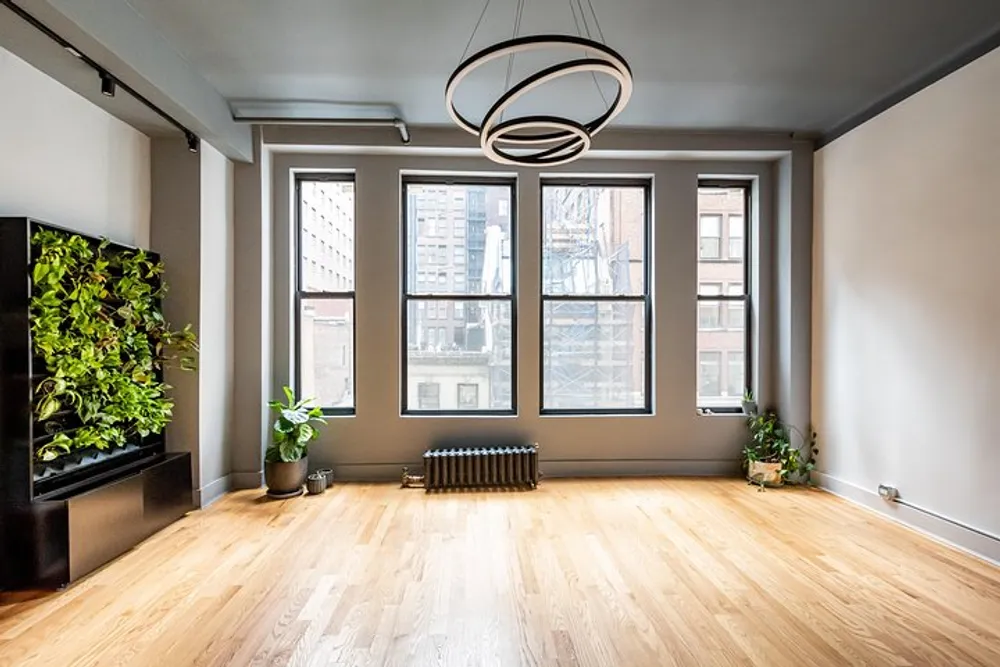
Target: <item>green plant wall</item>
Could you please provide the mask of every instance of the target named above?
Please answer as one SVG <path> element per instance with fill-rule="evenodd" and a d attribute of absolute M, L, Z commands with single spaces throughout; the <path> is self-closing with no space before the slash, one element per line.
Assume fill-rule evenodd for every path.
<path fill-rule="evenodd" d="M 162 369 L 171 363 L 185 369 L 194 369 L 197 342 L 189 326 L 177 332 L 165 321 L 159 304 L 167 289 L 161 278 L 163 266 L 141 250 L 122 249 L 104 241 L 97 245 L 80 236 L 40 227 L 32 234 L 33 268 L 30 312 L 33 352 L 46 371 L 34 387 L 34 413 L 42 433 L 55 433 L 53 438 L 35 450 L 35 457 L 48 462 L 75 452 L 94 449 L 105 450 L 131 443 L 138 444 L 149 435 L 161 433 L 171 418 L 173 403 L 167 395 L 169 387 L 162 381 Z"/>

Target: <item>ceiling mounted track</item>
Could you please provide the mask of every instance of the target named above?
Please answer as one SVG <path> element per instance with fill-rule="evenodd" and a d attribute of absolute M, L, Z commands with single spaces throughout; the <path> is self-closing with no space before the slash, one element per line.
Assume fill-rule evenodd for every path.
<path fill-rule="evenodd" d="M 196 134 L 147 98 L 128 85 L 79 49 L 11 0 L 0 0 L 0 5 L 8 8 L 21 19 L 53 41 L 70 54 L 93 69 L 97 74 L 101 92 L 107 97 L 114 97 L 118 88 L 124 91 L 184 134 L 190 151 L 194 153 L 198 152 L 200 145 L 200 139 Z"/>

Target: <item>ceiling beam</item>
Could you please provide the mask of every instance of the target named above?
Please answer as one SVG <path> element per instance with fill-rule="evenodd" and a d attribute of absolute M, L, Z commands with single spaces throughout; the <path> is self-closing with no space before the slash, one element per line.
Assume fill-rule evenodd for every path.
<path fill-rule="evenodd" d="M 50 29 L 67 40 L 117 78 L 122 80 L 231 159 L 249 162 L 253 157 L 251 128 L 234 122 L 228 103 L 218 91 L 187 62 L 146 18 L 137 12 L 127 0 L 12 0 Z M 32 54 L 16 53 L 30 63 Z"/>

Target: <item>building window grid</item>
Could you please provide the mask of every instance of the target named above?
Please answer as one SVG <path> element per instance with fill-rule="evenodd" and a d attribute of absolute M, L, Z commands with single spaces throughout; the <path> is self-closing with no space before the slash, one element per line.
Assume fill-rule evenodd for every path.
<path fill-rule="evenodd" d="M 351 407 L 339 407 L 321 406 L 323 413 L 328 416 L 355 415 L 356 407 L 353 403 L 356 392 L 356 358 L 353 351 L 356 347 L 356 295 L 354 285 L 350 285 L 351 289 L 343 289 L 349 286 L 347 280 L 338 273 L 335 280 L 327 284 L 337 288 L 318 291 L 305 288 L 309 280 L 323 279 L 322 272 L 317 270 L 316 261 L 310 257 L 318 245 L 315 233 L 304 234 L 304 227 L 313 226 L 324 217 L 317 212 L 315 206 L 303 207 L 302 184 L 330 182 L 355 183 L 354 173 L 300 173 L 295 176 L 296 250 L 295 254 L 294 299 L 295 304 L 294 323 L 294 386 L 301 395 L 302 381 L 302 350 L 301 343 L 303 301 L 340 300 L 350 301 L 351 321 L 351 347 L 349 396 L 352 403 Z M 327 198 L 327 210 L 333 209 Z M 346 358 L 346 348 L 341 352 Z"/>
<path fill-rule="evenodd" d="M 636 408 L 545 408 L 545 370 L 540 368 L 540 415 L 644 415 L 653 413 L 653 344 L 652 259 L 652 182 L 645 179 L 616 178 L 580 179 L 555 177 L 542 179 L 540 184 L 542 215 L 541 230 L 544 235 L 544 192 L 547 187 L 641 188 L 643 192 L 643 276 L 643 290 L 641 294 L 616 295 L 547 294 L 544 277 L 540 288 L 541 297 L 540 330 L 541 358 L 545 358 L 545 304 L 556 303 L 602 303 L 641 304 L 643 308 L 645 361 L 643 384 L 644 406 Z M 544 237 L 541 244 L 542 260 L 544 264 L 545 244 Z"/>
<path fill-rule="evenodd" d="M 742 394 L 752 386 L 751 363 L 752 329 L 749 317 L 751 310 L 751 296 L 750 279 L 751 271 L 750 236 L 747 222 L 751 209 L 751 185 L 749 181 L 720 181 L 701 179 L 698 184 L 698 189 L 739 189 L 743 191 L 743 215 L 699 214 L 699 261 L 743 261 L 743 281 L 726 283 L 725 294 L 720 293 L 718 283 L 698 282 L 699 330 L 704 329 L 701 325 L 703 308 L 717 307 L 722 328 L 730 330 L 744 330 L 744 351 L 730 351 L 724 356 L 719 350 L 699 350 L 698 356 L 699 370 L 698 410 L 709 410 L 713 413 L 739 413 L 742 409 L 737 406 L 701 406 L 701 397 L 705 392 L 705 381 L 710 382 L 721 394 L 721 387 L 725 385 L 730 394 L 736 389 L 729 377 L 733 372 L 738 359 L 742 366 Z M 707 217 L 718 218 L 727 235 L 725 245 L 720 234 L 719 247 L 727 247 L 727 257 L 705 255 L 705 221 Z M 726 369 L 726 380 L 722 376 L 723 364 Z M 739 249 L 735 252 L 734 243 L 738 239 Z M 738 325 L 733 321 L 738 318 L 742 321 Z M 734 227 L 740 234 L 734 234 Z"/>
<path fill-rule="evenodd" d="M 517 415 L 517 310 L 516 303 L 517 283 L 517 261 L 516 250 L 511 252 L 510 289 L 508 294 L 493 294 L 479 291 L 478 281 L 470 280 L 467 288 L 457 294 L 449 288 L 448 273 L 433 271 L 426 279 L 422 278 L 423 272 L 417 270 L 413 287 L 408 285 L 407 261 L 416 261 L 418 268 L 432 263 L 431 255 L 419 258 L 408 250 L 407 208 L 414 205 L 418 211 L 424 199 L 421 195 L 411 198 L 407 192 L 410 185 L 432 186 L 436 184 L 441 186 L 441 190 L 424 192 L 439 194 L 447 192 L 446 186 L 468 186 L 507 187 L 510 192 L 510 235 L 511 247 L 516 249 L 517 222 L 516 217 L 516 180 L 508 177 L 404 176 L 402 185 L 403 219 L 403 264 L 401 274 L 401 308 L 402 352 L 401 412 L 405 415 L 440 416 Z M 443 308 L 447 308 L 446 301 L 454 304 L 455 317 L 469 319 L 487 302 L 509 303 L 510 314 L 510 408 L 460 409 L 448 410 L 438 407 L 424 407 L 428 402 L 418 399 L 418 406 L 408 404 L 408 369 L 407 346 L 409 302 L 414 301 L 420 309 L 422 302 L 440 301 Z M 423 227 L 424 215 L 415 216 L 417 224 L 416 234 L 427 236 L 447 236 L 447 217 L 443 214 L 436 219 L 433 230 Z M 466 201 L 465 196 L 454 195 L 450 202 L 450 210 L 455 215 L 468 213 L 476 205 Z M 446 328 L 428 327 L 427 337 L 446 336 Z M 457 286 L 465 283 L 465 273 L 454 273 L 451 283 Z M 465 338 L 464 322 L 455 327 L 455 339 Z M 466 225 L 459 233 L 457 223 L 454 228 L 456 238 L 466 238 Z M 447 246 L 440 246 L 444 252 L 441 256 L 447 262 Z M 477 248 L 467 247 L 470 255 L 475 254 Z M 435 309 L 432 302 L 427 309 Z"/>

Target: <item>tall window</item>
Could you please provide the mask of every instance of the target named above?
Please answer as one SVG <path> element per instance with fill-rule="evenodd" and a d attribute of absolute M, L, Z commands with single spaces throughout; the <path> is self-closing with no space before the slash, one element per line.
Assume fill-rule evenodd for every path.
<path fill-rule="evenodd" d="M 296 334 L 296 385 L 301 396 L 315 399 L 327 414 L 353 414 L 355 407 L 354 393 L 355 287 L 354 265 L 355 249 L 355 185 L 353 174 L 302 173 L 296 176 L 297 257 L 295 282 Z"/>
<path fill-rule="evenodd" d="M 404 414 L 512 414 L 516 412 L 515 381 L 515 256 L 514 183 L 513 179 L 405 176 L 403 183 L 403 245 L 404 249 L 402 322 L 404 338 L 402 408 Z M 436 220 L 431 231 L 425 226 L 425 220 Z"/>
<path fill-rule="evenodd" d="M 721 182 L 703 180 L 699 183 L 698 198 L 699 245 L 698 252 L 698 321 L 697 344 L 698 372 L 697 407 L 717 412 L 738 411 L 743 393 L 750 386 L 749 345 L 751 333 L 748 318 L 750 298 L 749 286 L 748 239 L 745 222 L 749 213 L 750 183 L 745 181 Z"/>
<path fill-rule="evenodd" d="M 647 181 L 602 180 L 585 182 L 555 179 L 542 181 L 542 414 L 610 414 L 651 412 L 651 317 L 649 244 L 651 184 Z"/>

